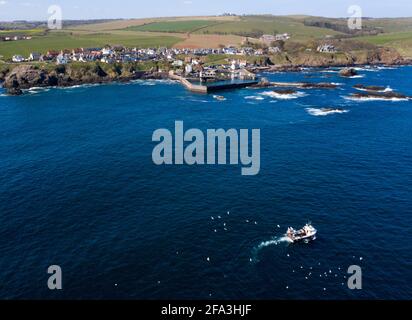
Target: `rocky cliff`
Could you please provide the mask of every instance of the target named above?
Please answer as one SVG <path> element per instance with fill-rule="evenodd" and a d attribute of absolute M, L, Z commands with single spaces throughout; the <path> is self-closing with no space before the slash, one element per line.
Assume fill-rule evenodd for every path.
<path fill-rule="evenodd" d="M 377 48 L 370 50 L 363 50 L 347 52 L 333 53 L 322 53 L 302 51 L 293 53 L 274 56 L 270 57 L 274 65 L 280 66 L 284 66 L 288 65 L 292 67 L 300 66 L 305 67 L 318 67 L 341 66 L 366 65 L 375 65 L 379 64 L 388 65 L 399 65 L 407 63 L 396 50 L 389 48 Z"/>
<path fill-rule="evenodd" d="M 125 68 L 114 68 L 107 71 L 103 70 L 98 64 L 91 65 L 85 64 L 82 66 L 57 66 L 47 69 L 32 65 L 21 65 L 16 67 L 5 76 L 3 85 L 9 94 L 14 95 L 22 94 L 24 89 L 28 89 L 34 87 L 42 87 L 57 86 L 64 87 L 83 84 L 104 83 L 115 81 L 126 81 L 150 76 L 151 74 L 145 72 L 133 70 L 128 70 Z"/>

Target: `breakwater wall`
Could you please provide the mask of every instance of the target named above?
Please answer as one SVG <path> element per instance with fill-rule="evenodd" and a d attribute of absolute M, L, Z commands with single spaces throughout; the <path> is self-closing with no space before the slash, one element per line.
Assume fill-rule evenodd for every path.
<path fill-rule="evenodd" d="M 183 77 L 180 76 L 173 73 L 169 74 L 170 79 L 178 81 L 190 91 L 192 92 L 205 94 L 224 90 L 237 89 L 257 85 L 258 81 L 254 80 L 241 82 L 237 83 L 229 83 L 214 85 L 210 85 L 208 86 L 204 85 L 200 85 L 194 84 L 189 81 Z"/>

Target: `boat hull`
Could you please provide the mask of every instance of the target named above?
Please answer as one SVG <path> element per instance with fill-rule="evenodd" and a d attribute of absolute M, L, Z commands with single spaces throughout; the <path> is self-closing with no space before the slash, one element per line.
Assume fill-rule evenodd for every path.
<path fill-rule="evenodd" d="M 303 242 L 306 243 L 316 240 L 316 233 L 315 235 L 299 238 L 291 239 L 293 243 Z"/>
<path fill-rule="evenodd" d="M 287 235 L 286 236 L 290 239 L 291 243 L 297 243 L 301 242 L 308 243 L 312 241 L 316 240 L 317 232 L 314 233 L 309 235 L 303 236 L 296 236 L 292 237 Z"/>

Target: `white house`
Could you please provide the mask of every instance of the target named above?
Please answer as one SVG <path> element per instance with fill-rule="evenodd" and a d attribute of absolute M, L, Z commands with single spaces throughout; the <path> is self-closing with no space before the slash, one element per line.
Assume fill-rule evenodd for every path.
<path fill-rule="evenodd" d="M 171 64 L 175 67 L 182 67 L 183 65 L 183 61 L 181 60 L 176 60 Z"/>
<path fill-rule="evenodd" d="M 278 34 L 275 36 L 277 41 L 283 40 L 284 41 L 288 40 L 290 39 L 290 35 L 287 33 L 283 33 L 285 34 Z"/>
<path fill-rule="evenodd" d="M 156 55 L 156 51 L 152 49 L 148 49 L 146 53 L 147 55 L 151 56 L 155 56 Z"/>
<path fill-rule="evenodd" d="M 68 60 L 65 55 L 61 54 L 59 55 L 58 55 L 56 59 L 56 63 L 59 64 L 63 65 L 68 63 Z"/>
<path fill-rule="evenodd" d="M 26 60 L 22 57 L 24 56 L 19 55 L 15 55 L 12 57 L 12 61 L 16 63 L 20 63 L 25 61 Z"/>
<path fill-rule="evenodd" d="M 262 42 L 269 43 L 277 41 L 285 41 L 290 39 L 290 35 L 287 33 L 283 33 L 285 34 L 269 35 L 263 35 L 260 39 Z"/>
<path fill-rule="evenodd" d="M 101 52 L 103 54 L 101 55 L 108 56 L 109 56 L 113 54 L 113 50 L 109 48 L 103 48 Z"/>
<path fill-rule="evenodd" d="M 78 60 L 80 62 L 87 62 L 87 58 L 83 55 L 85 54 L 80 54 L 80 56 Z"/>
<path fill-rule="evenodd" d="M 325 53 L 335 53 L 337 52 L 336 48 L 332 45 L 328 44 L 322 44 L 324 45 L 320 45 L 317 49 L 318 52 Z"/>
<path fill-rule="evenodd" d="M 235 48 L 224 48 L 223 50 L 224 54 L 231 55 L 235 55 L 237 51 Z"/>
<path fill-rule="evenodd" d="M 193 69 L 193 68 L 192 64 L 187 64 L 185 67 L 185 73 L 188 74 L 192 73 Z"/>
<path fill-rule="evenodd" d="M 240 68 L 239 67 L 238 61 L 234 60 L 233 60 L 231 64 L 231 70 L 234 71 Z"/>
<path fill-rule="evenodd" d="M 247 63 L 248 64 L 246 60 L 241 60 L 243 61 L 239 61 L 239 68 L 243 68 L 247 67 Z"/>
<path fill-rule="evenodd" d="M 200 78 L 204 78 L 203 79 L 207 78 L 212 79 L 216 78 L 216 71 L 214 70 L 204 70 L 206 71 L 201 71 L 200 74 Z"/>
<path fill-rule="evenodd" d="M 278 47 L 269 47 L 268 50 L 268 52 L 272 54 L 281 53 L 281 49 Z"/>

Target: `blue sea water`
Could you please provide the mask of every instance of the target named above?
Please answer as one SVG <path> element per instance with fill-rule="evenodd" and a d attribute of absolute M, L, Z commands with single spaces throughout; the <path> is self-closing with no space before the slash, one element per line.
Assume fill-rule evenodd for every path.
<path fill-rule="evenodd" d="M 227 101 L 218 101 L 211 96 L 191 94 L 176 83 L 153 81 L 62 89 L 32 90 L 19 97 L 6 96 L 0 91 L 0 297 L 6 299 L 294 299 L 412 299 L 412 101 L 355 101 L 346 99 L 355 84 L 390 86 L 393 90 L 412 95 L 410 66 L 394 69 L 361 69 L 361 78 L 343 79 L 335 72 L 310 70 L 300 73 L 262 74 L 274 81 L 293 81 L 334 82 L 342 84 L 337 90 L 300 90 L 302 94 L 283 99 L 268 95 L 268 89 L 246 89 L 222 92 Z M 240 176 L 240 166 L 154 166 L 151 155 L 155 145 L 151 140 L 153 132 L 160 128 L 173 129 L 175 120 L 183 120 L 186 128 L 261 129 L 261 173 L 257 176 Z M 310 220 L 319 230 L 318 240 L 309 244 L 291 245 L 281 240 L 288 226 L 300 227 Z M 50 291 L 47 287 L 47 267 L 55 264 L 61 266 L 63 273 L 63 291 Z M 353 291 L 347 288 L 347 270 L 350 265 L 360 265 L 363 271 L 363 290 Z M 348 112 L 323 115 L 319 108 L 340 108 Z"/>

